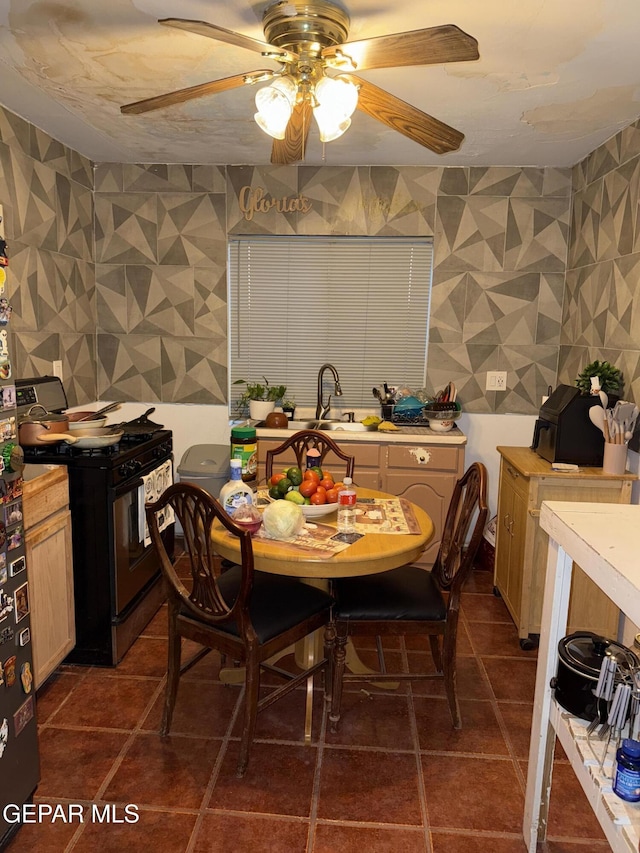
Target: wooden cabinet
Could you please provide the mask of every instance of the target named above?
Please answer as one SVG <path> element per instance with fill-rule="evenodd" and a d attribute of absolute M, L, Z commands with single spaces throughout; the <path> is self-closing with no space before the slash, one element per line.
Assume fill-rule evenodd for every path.
<path fill-rule="evenodd" d="M 40 686 L 75 645 L 75 629 L 71 535 L 71 518 L 69 507 L 67 470 L 65 466 L 55 466 L 33 479 L 25 479 L 23 490 L 23 505 L 25 528 L 25 545 L 30 588 L 31 626 L 35 688 Z"/>
<path fill-rule="evenodd" d="M 631 499 L 631 485 L 636 475 L 605 475 L 600 468 L 583 468 L 579 472 L 563 473 L 552 471 L 550 464 L 528 448 L 518 447 L 497 447 L 501 456 L 494 582 L 497 591 L 501 594 L 517 628 L 523 647 L 530 647 L 539 635 L 546 568 L 548 536 L 539 526 L 540 507 L 543 501 L 567 501 L 629 504 Z M 618 609 L 577 567 L 573 574 L 569 614 L 569 631 L 588 630 L 615 638 L 618 630 Z"/>
<path fill-rule="evenodd" d="M 355 458 L 354 482 L 358 485 L 405 497 L 424 509 L 433 520 L 435 529 L 434 537 L 417 564 L 426 567 L 432 567 L 438 550 L 445 518 L 455 483 L 464 471 L 465 438 L 456 430 L 456 444 L 429 441 L 429 435 L 412 435 L 387 441 L 380 437 L 373 441 L 351 440 L 347 431 L 338 440 L 342 449 Z M 267 450 L 279 445 L 283 441 L 258 434 L 258 482 L 264 481 L 264 463 Z M 333 472 L 343 470 L 344 464 L 336 458 L 328 455 L 325 464 Z M 277 457 L 284 465 L 296 463 L 292 451 L 290 456 Z"/>

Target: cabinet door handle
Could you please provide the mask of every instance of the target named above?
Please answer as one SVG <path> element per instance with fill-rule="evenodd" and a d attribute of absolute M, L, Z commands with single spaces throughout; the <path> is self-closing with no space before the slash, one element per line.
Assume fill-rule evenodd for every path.
<path fill-rule="evenodd" d="M 515 479 L 519 478 L 520 475 L 521 474 L 509 465 L 506 466 L 507 471 L 512 478 Z"/>
<path fill-rule="evenodd" d="M 512 518 L 509 524 L 509 533 L 513 538 L 513 529 L 514 521 Z"/>
<path fill-rule="evenodd" d="M 507 512 L 504 516 L 503 521 L 504 526 L 508 533 L 509 531 L 509 520 L 510 516 Z"/>

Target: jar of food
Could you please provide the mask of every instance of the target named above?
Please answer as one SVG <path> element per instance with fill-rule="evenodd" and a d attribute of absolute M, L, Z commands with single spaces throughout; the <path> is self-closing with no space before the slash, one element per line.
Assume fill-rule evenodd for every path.
<path fill-rule="evenodd" d="M 240 459 L 242 463 L 242 480 L 246 482 L 255 481 L 257 473 L 257 433 L 255 428 L 250 426 L 237 426 L 232 428 L 231 433 L 231 448 L 230 459 Z"/>

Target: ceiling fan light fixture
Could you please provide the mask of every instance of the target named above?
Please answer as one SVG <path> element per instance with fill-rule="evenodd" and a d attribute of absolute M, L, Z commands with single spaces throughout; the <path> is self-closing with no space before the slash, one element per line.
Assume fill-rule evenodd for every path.
<path fill-rule="evenodd" d="M 358 99 L 358 88 L 350 81 L 341 77 L 330 78 L 325 76 L 321 78 L 315 88 L 315 93 L 316 104 L 313 109 L 314 116 L 318 125 L 322 142 L 330 142 L 342 135 L 349 127 L 351 123 L 350 117 L 356 108 Z"/>
<path fill-rule="evenodd" d="M 284 76 L 275 80 L 268 86 L 262 88 L 256 93 L 255 101 L 258 111 L 254 116 L 255 121 L 264 132 L 276 139 L 284 139 L 287 125 L 292 113 L 297 91 L 297 85 L 290 77 Z"/>

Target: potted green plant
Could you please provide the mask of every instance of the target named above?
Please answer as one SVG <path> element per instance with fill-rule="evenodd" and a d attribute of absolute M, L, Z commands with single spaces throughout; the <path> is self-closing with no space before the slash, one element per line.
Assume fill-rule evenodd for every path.
<path fill-rule="evenodd" d="M 283 411 L 287 416 L 291 421 L 294 417 L 296 404 L 294 398 L 288 398 L 282 400 L 282 407 Z"/>
<path fill-rule="evenodd" d="M 264 420 L 267 414 L 275 408 L 276 403 L 282 399 L 286 393 L 286 385 L 270 385 L 269 381 L 263 375 L 264 384 L 242 380 L 236 380 L 233 384 L 245 384 L 245 390 L 239 399 L 237 405 L 239 411 L 244 412 L 248 404 L 250 418 L 256 420 Z"/>
<path fill-rule="evenodd" d="M 607 361 L 602 361 L 595 360 L 586 366 L 580 373 L 575 381 L 577 386 L 583 395 L 590 395 L 599 391 L 603 391 L 609 396 L 621 396 L 624 384 L 623 374 L 618 368 L 612 365 Z M 597 381 L 592 382 L 592 378 Z"/>

